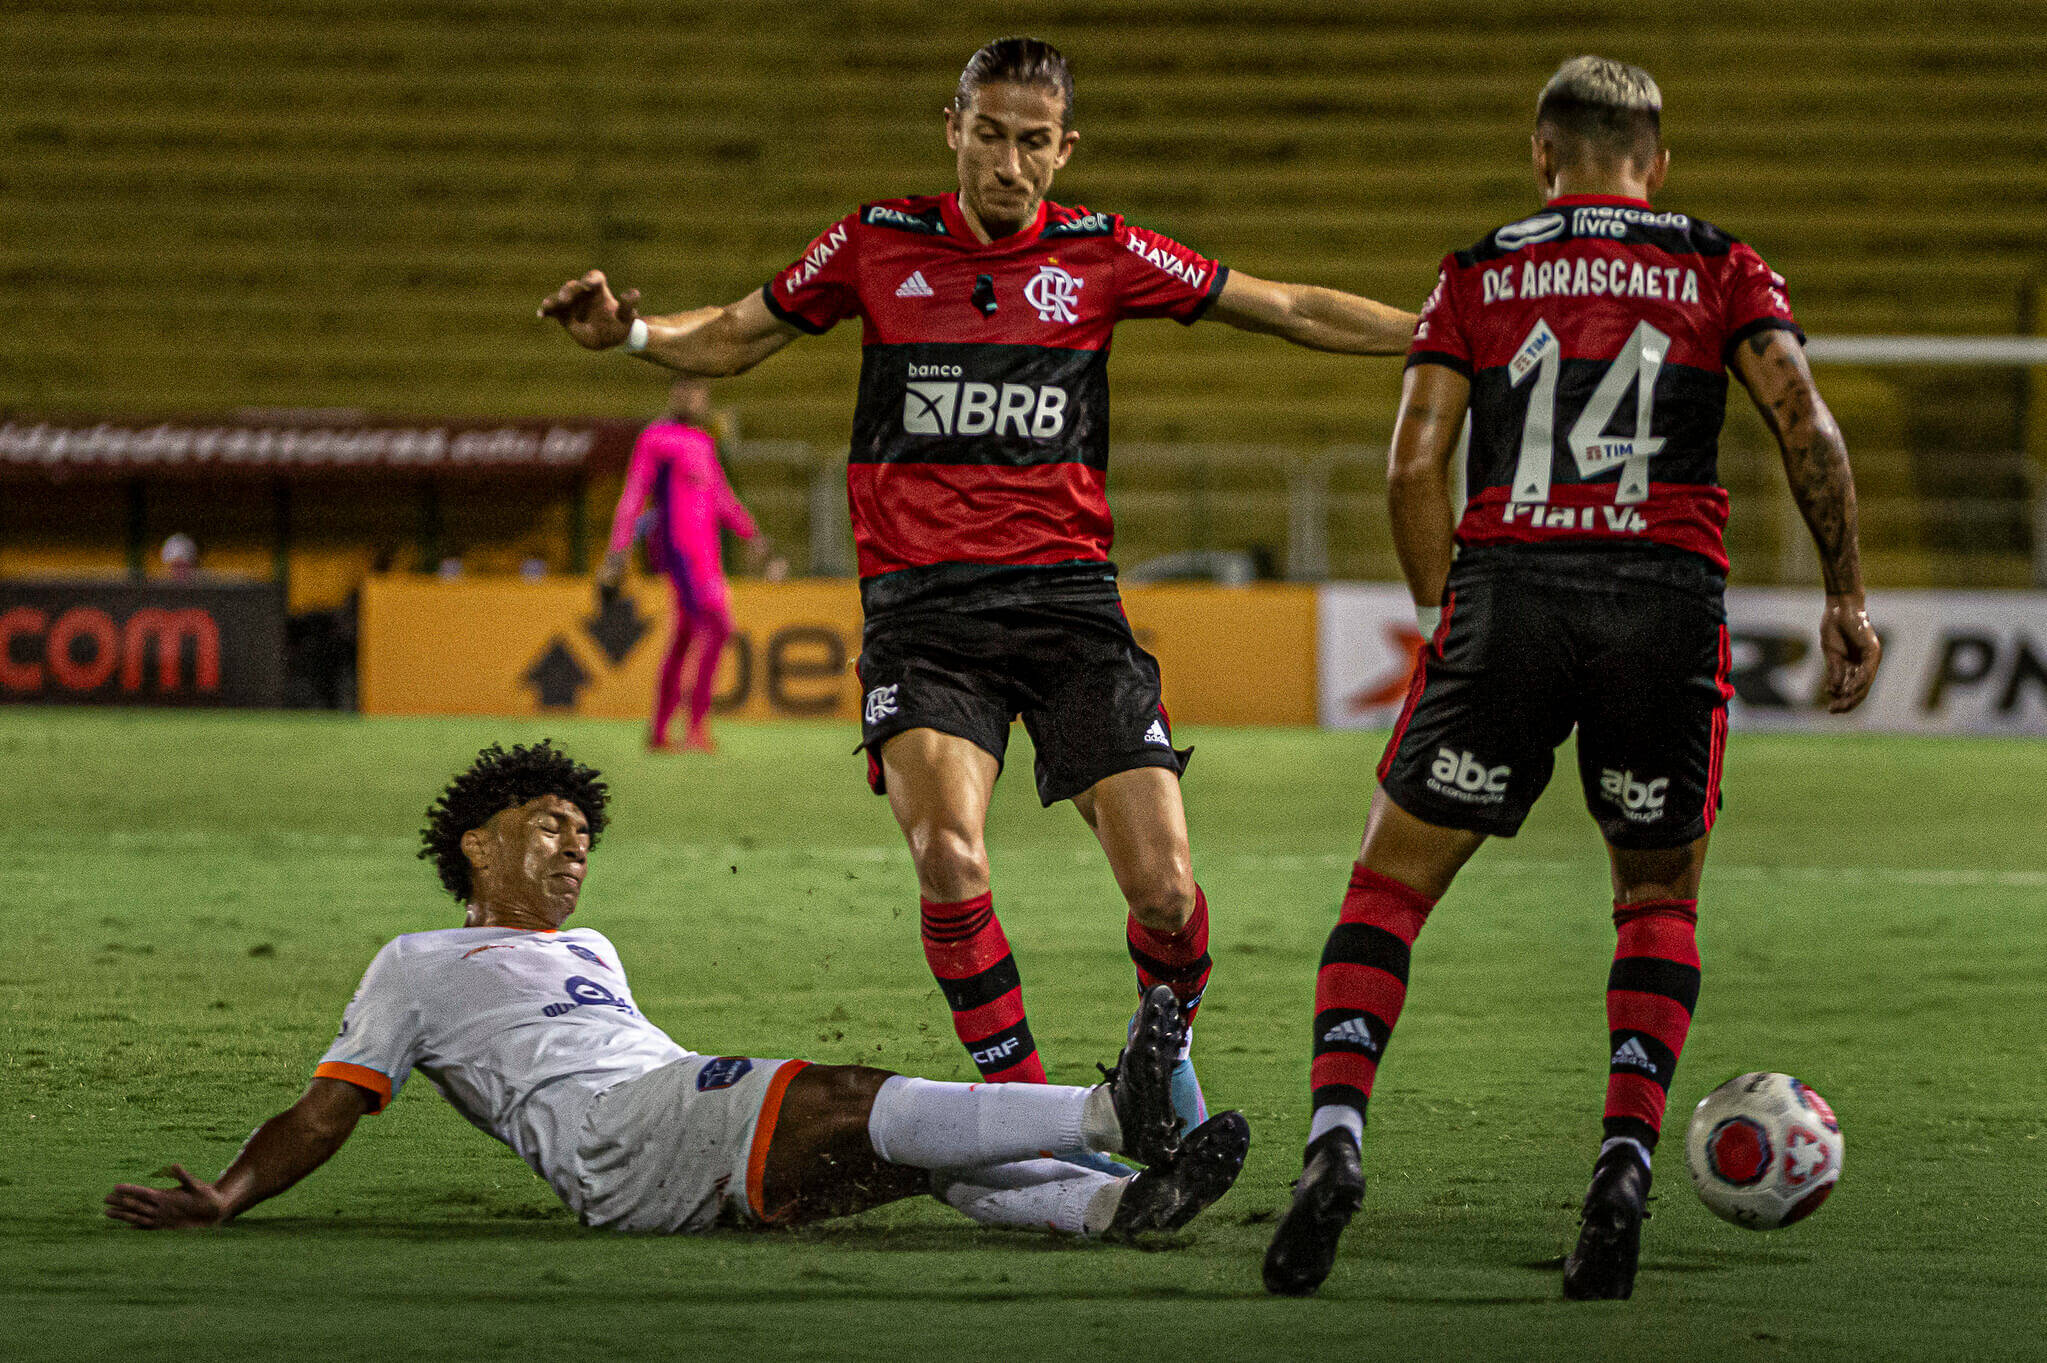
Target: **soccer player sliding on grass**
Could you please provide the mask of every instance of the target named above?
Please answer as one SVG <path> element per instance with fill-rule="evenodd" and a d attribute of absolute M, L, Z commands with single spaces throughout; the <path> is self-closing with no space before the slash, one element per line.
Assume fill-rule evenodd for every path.
<path fill-rule="evenodd" d="M 928 1190 L 976 1221 L 1117 1238 L 1180 1227 L 1231 1187 L 1248 1151 L 1249 1129 L 1240 1113 L 1223 1113 L 1181 1139 L 1168 1079 L 1184 1024 L 1170 990 L 1147 995 L 1119 1065 L 1096 1087 L 938 1083 L 864 1067 L 693 1054 L 638 1012 L 616 947 L 596 930 L 562 928 L 577 902 L 591 849 L 605 824 L 608 793 L 598 774 L 545 743 L 485 750 L 430 809 L 421 851 L 467 911 L 465 926 L 398 936 L 377 954 L 345 1013 L 341 1031 L 299 1102 L 260 1126 L 218 1181 L 204 1182 L 173 1166 L 177 1188 L 118 1185 L 106 1199 L 106 1215 L 145 1228 L 215 1226 L 292 1186 L 337 1152 L 362 1116 L 380 1111 L 417 1069 L 470 1121 L 510 1145 L 587 1225 L 638 1232 L 697 1232 L 718 1224 L 787 1226 L 853 1213 Z M 1121 1179 L 1047 1156 L 1069 1148 L 1130 1155 L 1148 1167 Z"/>
<path fill-rule="evenodd" d="M 1126 938 L 1141 993 L 1168 983 L 1192 1020 L 1210 975 L 1208 904 L 1194 879 L 1179 781 L 1187 756 L 1174 748 L 1156 660 L 1136 642 L 1119 602 L 1105 489 L 1109 425 L 1108 353 L 1116 324 L 1138 318 L 1210 319 L 1329 352 L 1396 355 L 1407 347 L 1413 315 L 1344 292 L 1251 278 L 1111 213 L 1058 205 L 1044 197 L 1075 148 L 1072 77 L 1060 52 L 1035 38 L 1002 38 L 973 54 L 944 117 L 959 190 L 869 203 L 836 223 L 761 290 L 727 306 L 644 319 L 593 270 L 541 304 L 585 348 L 622 347 L 680 372 L 713 376 L 745 372 L 796 338 L 861 318 L 863 358 L 847 475 L 865 621 L 859 673 L 870 786 L 888 798 L 916 865 L 923 949 L 971 1058 L 990 1081 L 1046 1079 L 1021 996 L 1021 977 L 993 905 L 984 824 L 1013 719 L 1020 715 L 1036 746 L 1036 787 L 1045 806 L 1070 799 L 1099 839 L 1127 907 Z M 1186 1057 L 1175 1068 L 1176 1107 L 1191 1128 L 1205 1109 Z"/>
<path fill-rule="evenodd" d="M 1547 209 L 1446 258 L 1413 343 L 1390 455 L 1389 502 L 1396 547 L 1430 641 L 1382 763 L 1360 855 L 1320 965 L 1315 995 L 1312 1121 L 1301 1180 L 1264 1263 L 1270 1291 L 1312 1293 L 1331 1270 L 1339 1235 L 1363 1199 L 1360 1146 L 1373 1079 L 1405 999 L 1410 949 L 1435 903 L 1488 835 L 1513 836 L 1552 773 L 1553 752 L 1576 726 L 1583 793 L 1609 847 L 1618 942 L 1605 999 L 1611 1047 L 1602 1143 L 1562 1286 L 1570 1298 L 1628 1297 L 1633 1287 L 1653 1151 L 1700 982 L 1695 930 L 1701 870 L 1718 806 L 1730 659 L 1723 602 L 1727 497 L 1715 470 L 1730 367 L 1780 440 L 1790 485 L 1818 546 L 1827 595 L 1820 626 L 1829 709 L 1844 713 L 1867 695 L 1882 648 L 1863 610 L 1853 484 L 1840 431 L 1815 388 L 1781 279 L 1751 249 L 1704 222 L 1650 208 L 1669 163 L 1660 145 L 1660 92 L 1645 71 L 1586 56 L 1564 64 L 1540 97 L 1532 158 Z M 1468 505 L 1453 531 L 1447 471 L 1469 413 Z"/>

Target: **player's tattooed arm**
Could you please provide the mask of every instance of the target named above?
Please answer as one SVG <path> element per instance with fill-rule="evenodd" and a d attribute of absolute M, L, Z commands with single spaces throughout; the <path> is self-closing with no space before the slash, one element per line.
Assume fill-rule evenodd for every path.
<path fill-rule="evenodd" d="M 1733 367 L 1780 446 L 1791 491 L 1818 549 L 1827 602 L 1821 628 L 1829 709 L 1838 714 L 1854 708 L 1868 694 L 1881 654 L 1881 644 L 1865 613 L 1859 554 L 1856 492 L 1842 431 L 1816 387 L 1801 344 L 1790 331 L 1773 328 L 1749 336 L 1734 352 Z"/>
<path fill-rule="evenodd" d="M 1450 464 L 1468 408 L 1470 383 L 1462 373 L 1437 363 L 1417 363 L 1406 369 L 1388 462 L 1388 500 L 1390 524 L 1398 558 L 1416 604 L 1424 608 L 1440 606 L 1454 551 L 1454 518 L 1450 495 Z"/>
<path fill-rule="evenodd" d="M 636 309 L 641 294 L 635 289 L 614 295 L 603 272 L 594 270 L 566 283 L 538 306 L 539 317 L 556 319 L 578 344 L 597 351 L 625 344 L 638 320 L 647 324 L 646 346 L 638 356 L 673 370 L 698 377 L 725 377 L 745 372 L 803 333 L 773 315 L 756 291 L 725 307 L 708 307 L 666 316 L 642 316 Z"/>
<path fill-rule="evenodd" d="M 213 1184 L 198 1180 L 177 1164 L 161 1172 L 176 1179 L 179 1186 L 170 1189 L 120 1184 L 104 1199 L 106 1216 L 145 1229 L 206 1228 L 220 1225 L 242 1211 L 293 1186 L 338 1151 L 373 1100 L 366 1091 L 342 1080 L 316 1077 L 295 1105 L 260 1125 L 225 1172 Z"/>
<path fill-rule="evenodd" d="M 1390 355 L 1406 353 L 1417 319 L 1415 314 L 1346 292 L 1314 286 L 1267 281 L 1232 270 L 1206 316 L 1243 330 L 1275 335 L 1306 348 L 1339 353 Z"/>
<path fill-rule="evenodd" d="M 1830 595 L 1862 591 L 1859 563 L 1856 496 L 1845 444 L 1837 422 L 1816 388 L 1801 346 L 1791 332 L 1772 328 L 1749 337 L 1738 347 L 1734 367 L 1780 446 L 1791 489 L 1818 547 L 1825 584 Z"/>

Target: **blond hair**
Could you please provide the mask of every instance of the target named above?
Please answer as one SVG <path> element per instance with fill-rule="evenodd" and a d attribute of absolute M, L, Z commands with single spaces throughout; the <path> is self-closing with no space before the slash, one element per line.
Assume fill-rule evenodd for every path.
<path fill-rule="evenodd" d="M 1660 114 L 1663 105 L 1660 89 L 1649 73 L 1638 67 L 1611 59 L 1592 55 L 1582 55 L 1566 61 L 1546 84 L 1538 101 L 1538 118 L 1552 100 L 1564 100 L 1626 112 Z"/>
<path fill-rule="evenodd" d="M 1566 61 L 1548 81 L 1538 98 L 1537 125 L 1603 159 L 1622 157 L 1638 161 L 1653 159 L 1660 143 L 1661 92 L 1654 79 L 1643 69 L 1605 57 L 1582 55 Z"/>

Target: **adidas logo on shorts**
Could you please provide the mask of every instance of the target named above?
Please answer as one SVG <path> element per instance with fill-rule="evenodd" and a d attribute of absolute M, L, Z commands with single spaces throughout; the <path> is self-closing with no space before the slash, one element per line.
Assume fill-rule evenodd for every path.
<path fill-rule="evenodd" d="M 1657 1067 L 1638 1037 L 1631 1036 L 1615 1051 L 1610 1061 L 1610 1066 L 1638 1069 L 1653 1075 Z"/>
<path fill-rule="evenodd" d="M 920 269 L 903 280 L 895 292 L 895 296 L 900 298 L 935 297 L 935 292 L 928 284 L 922 275 Z"/>
<path fill-rule="evenodd" d="M 1143 741 L 1149 744 L 1170 747 L 1170 740 L 1164 728 L 1162 721 L 1154 719 L 1143 735 Z"/>

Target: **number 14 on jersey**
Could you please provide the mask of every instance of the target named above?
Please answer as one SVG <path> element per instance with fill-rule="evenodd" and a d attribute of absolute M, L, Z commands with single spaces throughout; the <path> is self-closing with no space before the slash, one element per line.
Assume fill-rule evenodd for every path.
<path fill-rule="evenodd" d="M 1615 501 L 1621 507 L 1645 501 L 1649 493 L 1648 461 L 1661 451 L 1663 439 L 1650 435 L 1657 379 L 1670 345 L 1670 337 L 1646 321 L 1639 323 L 1609 366 L 1565 438 L 1581 479 L 1589 479 L 1618 466 L 1621 471 Z M 1561 343 L 1546 321 L 1539 320 L 1517 349 L 1508 367 L 1512 387 L 1533 381 L 1512 487 L 1511 503 L 1527 505 L 1548 502 L 1554 457 L 1558 374 L 1562 365 Z M 1620 437 L 1607 433 L 1622 400 L 1632 385 L 1636 398 L 1634 432 Z M 1571 512 L 1589 514 L 1594 508 L 1576 508 Z"/>

